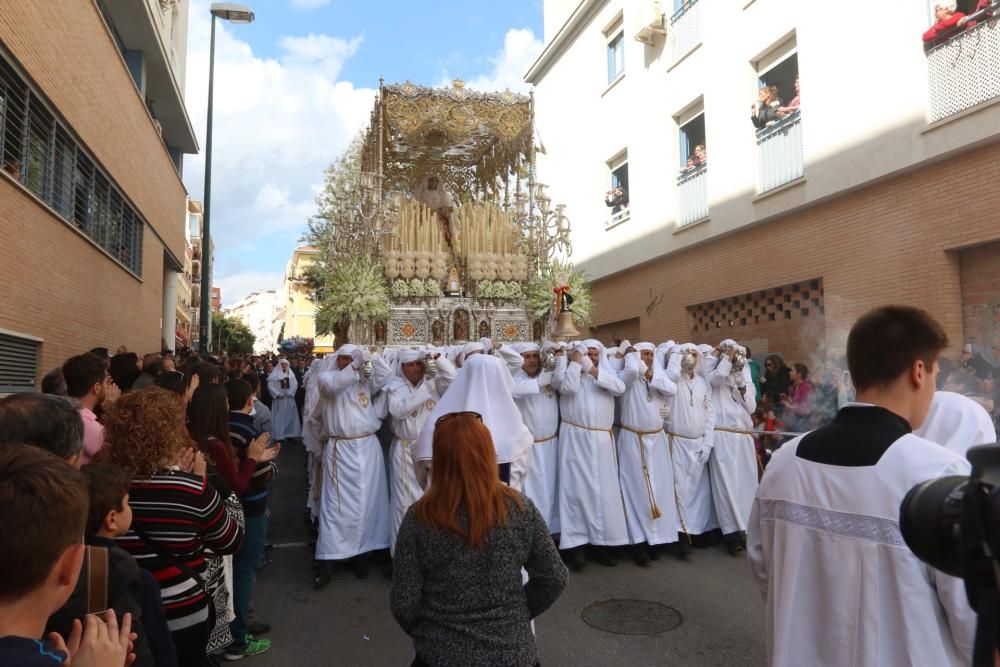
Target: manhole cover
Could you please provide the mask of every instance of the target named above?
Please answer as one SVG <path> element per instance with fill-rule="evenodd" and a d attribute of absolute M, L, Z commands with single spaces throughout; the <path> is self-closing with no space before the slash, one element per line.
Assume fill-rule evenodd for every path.
<path fill-rule="evenodd" d="M 654 635 L 675 629 L 683 623 L 683 618 L 677 610 L 653 601 L 631 599 L 613 600 L 595 602 L 584 609 L 581 616 L 585 623 L 597 629 L 617 634 L 636 635 Z"/>

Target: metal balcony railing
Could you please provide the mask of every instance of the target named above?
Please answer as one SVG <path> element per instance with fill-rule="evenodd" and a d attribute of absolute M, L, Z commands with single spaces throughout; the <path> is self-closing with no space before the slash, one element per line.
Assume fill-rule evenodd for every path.
<path fill-rule="evenodd" d="M 617 212 L 612 214 L 609 219 L 605 223 L 605 230 L 610 229 L 626 221 L 630 218 L 630 210 L 626 205 L 626 207 Z"/>
<path fill-rule="evenodd" d="M 968 30 L 963 30 L 927 51 L 929 98 L 929 113 L 931 122 L 937 121 L 994 98 L 1000 96 L 1000 19 L 987 17 Z M 995 4 L 996 12 L 1000 12 L 1000 5 Z"/>
<path fill-rule="evenodd" d="M 682 172 L 677 178 L 679 209 L 679 221 L 681 226 L 689 224 L 708 217 L 709 211 L 707 193 L 707 163 L 702 163 L 701 165 L 689 171 Z"/>
<path fill-rule="evenodd" d="M 801 112 L 796 111 L 775 123 L 758 131 L 756 137 L 758 149 L 758 192 L 763 193 L 802 177 L 804 173 Z"/>
<path fill-rule="evenodd" d="M 670 19 L 670 26 L 668 30 L 668 35 L 672 43 L 672 56 L 674 63 L 685 55 L 702 41 L 700 32 L 701 20 L 701 6 L 697 0 L 686 0 Z"/>

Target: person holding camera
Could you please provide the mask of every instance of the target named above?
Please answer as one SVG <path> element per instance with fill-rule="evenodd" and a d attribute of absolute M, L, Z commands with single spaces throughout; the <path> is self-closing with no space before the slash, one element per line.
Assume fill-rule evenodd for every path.
<path fill-rule="evenodd" d="M 976 616 L 967 601 L 963 581 L 926 566 L 906 547 L 898 521 L 900 503 L 914 484 L 948 475 L 969 475 L 969 463 L 953 452 L 910 433 L 924 422 L 934 396 L 939 354 L 949 343 L 942 327 L 923 310 L 905 306 L 885 306 L 866 313 L 854 325 L 847 340 L 847 361 L 857 393 L 856 400 L 840 410 L 832 423 L 793 440 L 775 452 L 759 484 L 748 528 L 748 556 L 766 605 L 769 665 L 932 665 L 936 666 L 970 664 Z"/>

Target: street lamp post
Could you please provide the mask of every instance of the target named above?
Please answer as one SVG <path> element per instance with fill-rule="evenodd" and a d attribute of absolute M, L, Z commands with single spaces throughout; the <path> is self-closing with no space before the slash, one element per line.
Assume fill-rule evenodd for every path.
<path fill-rule="evenodd" d="M 214 85 L 214 58 L 216 23 L 217 18 L 236 23 L 251 23 L 254 19 L 254 13 L 247 6 L 235 3 L 221 2 L 211 4 L 210 11 L 212 16 L 210 48 L 209 88 L 208 92 L 205 173 L 203 200 L 201 282 L 200 287 L 201 297 L 199 313 L 199 354 L 208 354 L 209 339 L 211 328 L 211 278 L 212 260 L 210 226 L 211 184 L 213 109 Z"/>

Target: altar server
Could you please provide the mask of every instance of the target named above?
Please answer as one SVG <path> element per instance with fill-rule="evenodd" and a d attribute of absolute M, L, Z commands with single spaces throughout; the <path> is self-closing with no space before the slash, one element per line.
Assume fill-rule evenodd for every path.
<path fill-rule="evenodd" d="M 349 559 L 356 578 L 368 577 L 367 552 L 389 547 L 389 502 L 382 449 L 376 436 L 383 416 L 373 396 L 377 389 L 372 376 L 374 371 L 370 355 L 362 348 L 346 343 L 336 351 L 335 366 L 320 373 L 316 379 L 324 404 L 324 425 L 327 438 L 322 458 L 323 481 L 319 536 L 316 549 L 317 571 L 315 585 L 320 588 L 329 581 L 332 561 Z"/>
<path fill-rule="evenodd" d="M 695 344 L 686 344 L 674 349 L 668 364 L 668 376 L 677 378 L 677 389 L 670 403 L 670 427 L 668 433 L 668 443 L 672 461 L 681 533 L 677 552 L 683 559 L 690 554 L 691 536 L 707 532 L 712 520 L 712 502 L 710 482 L 705 472 L 713 443 L 714 414 L 710 387 L 704 375 L 705 361 Z"/>
<path fill-rule="evenodd" d="M 268 377 L 267 384 L 272 400 L 271 408 L 273 429 L 272 438 L 278 441 L 301 437 L 301 425 L 295 401 L 295 395 L 298 388 L 298 382 L 287 359 L 281 358 L 277 365 Z"/>
<path fill-rule="evenodd" d="M 533 501 L 545 520 L 551 534 L 559 533 L 557 485 L 559 453 L 559 415 L 558 396 L 553 387 L 553 372 L 544 369 L 540 355 L 554 346 L 547 342 L 541 349 L 537 343 L 516 343 L 512 349 L 518 351 L 523 361 L 521 367 L 515 371 L 513 396 L 525 424 L 533 436 L 532 455 L 524 486 L 525 495 Z"/>
<path fill-rule="evenodd" d="M 676 392 L 676 384 L 667 378 L 663 353 L 657 353 L 652 343 L 640 342 L 624 356 L 624 367 L 621 377 L 626 389 L 621 399 L 621 424 L 618 439 L 619 460 L 621 468 L 621 484 L 633 557 L 638 565 L 647 566 L 651 558 L 658 558 L 653 546 L 677 542 L 679 529 L 674 491 L 673 473 L 663 419 L 656 403 L 656 395 L 669 396 Z"/>
<path fill-rule="evenodd" d="M 422 496 L 423 490 L 416 476 L 416 463 L 413 457 L 413 447 L 426 420 L 447 388 L 456 376 L 456 369 L 446 358 L 428 359 L 430 355 L 426 350 L 404 349 L 397 352 L 397 374 L 386 387 L 393 440 L 390 450 L 389 477 L 391 512 L 390 535 L 390 549 L 394 552 L 396 535 L 407 509 Z"/>
<path fill-rule="evenodd" d="M 417 477 L 424 489 L 432 480 L 433 431 L 437 421 L 449 413 L 470 412 L 478 414 L 491 433 L 498 458 L 498 475 L 513 488 L 523 492 L 525 478 L 531 462 L 531 446 L 534 439 L 522 419 L 512 396 L 514 383 L 509 371 L 500 359 L 491 355 L 475 354 L 466 359 L 461 370 L 425 421 L 412 454 L 417 463 Z"/>
<path fill-rule="evenodd" d="M 934 395 L 939 353 L 949 344 L 944 329 L 925 312 L 908 306 L 885 306 L 866 313 L 854 325 L 847 339 L 847 360 L 858 401 L 842 408 L 832 423 L 791 441 L 776 450 L 760 482 L 748 529 L 748 553 L 754 576 L 765 599 L 768 655 L 772 667 L 883 665 L 957 666 L 971 664 L 975 621 L 962 580 L 946 575 L 920 561 L 904 543 L 898 522 L 901 500 L 914 485 L 946 475 L 969 476 L 970 464 L 955 453 L 910 433 L 923 424 Z M 984 654 L 992 664 L 992 646 Z"/>
<path fill-rule="evenodd" d="M 624 504 L 620 486 L 617 456 L 612 428 L 615 408 L 615 398 L 624 394 L 626 386 L 610 367 L 602 343 L 591 339 L 574 345 L 569 355 L 560 357 L 555 368 L 555 387 L 560 395 L 560 435 L 558 504 L 561 532 L 560 547 L 567 552 L 568 565 L 577 570 L 584 564 L 583 546 L 594 545 L 593 556 L 601 565 L 612 566 L 617 564 L 612 548 L 628 543 Z"/>
<path fill-rule="evenodd" d="M 714 436 L 709 468 L 713 502 L 728 552 L 733 555 L 744 551 L 743 540 L 758 483 L 759 466 L 753 435 L 752 415 L 756 409 L 755 390 L 746 360 L 746 350 L 731 340 L 725 340 L 718 347 L 719 358 L 715 368 L 709 375 L 709 382 L 713 389 L 713 402 L 715 418 Z"/>

